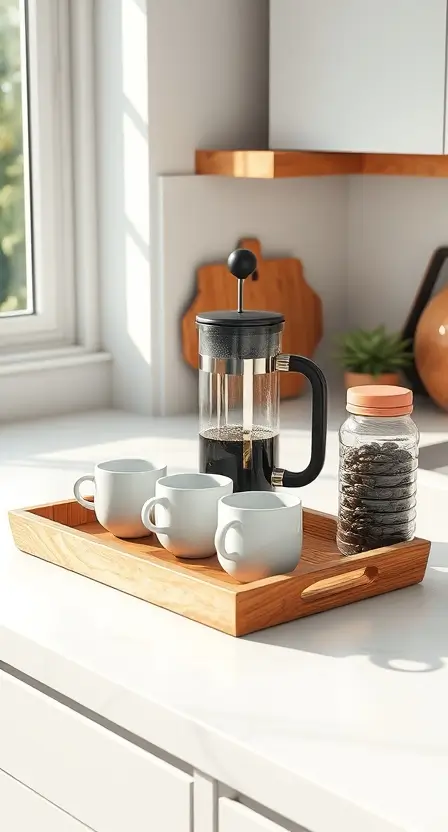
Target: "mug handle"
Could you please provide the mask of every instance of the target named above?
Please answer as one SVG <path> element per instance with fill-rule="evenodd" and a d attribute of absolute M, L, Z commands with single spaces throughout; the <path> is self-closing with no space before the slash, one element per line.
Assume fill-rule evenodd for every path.
<path fill-rule="evenodd" d="M 158 534 L 169 534 L 169 527 L 156 526 L 151 520 L 151 511 L 154 506 L 158 504 L 163 506 L 169 509 L 169 500 L 165 497 L 154 497 L 148 500 L 147 500 L 142 509 L 141 514 L 141 520 L 145 527 L 152 532 Z"/>
<path fill-rule="evenodd" d="M 95 486 L 95 480 L 93 475 L 86 475 L 79 478 L 75 483 L 73 489 L 75 497 L 78 503 L 89 510 L 94 511 L 95 509 L 94 500 L 88 501 L 84 498 L 80 492 L 80 487 L 82 483 L 87 482 L 92 482 Z"/>
<path fill-rule="evenodd" d="M 218 528 L 215 535 L 215 547 L 217 552 L 223 557 L 233 562 L 238 562 L 240 556 L 236 551 L 231 553 L 226 550 L 225 541 L 228 531 L 233 528 L 242 530 L 242 524 L 240 520 L 234 519 L 225 524 L 222 528 Z"/>
<path fill-rule="evenodd" d="M 301 373 L 310 381 L 312 390 L 312 418 L 311 441 L 311 457 L 308 465 L 302 472 L 294 472 L 279 468 L 274 468 L 271 477 L 271 486 L 284 486 L 290 488 L 302 487 L 314 481 L 320 473 L 324 464 L 326 448 L 327 418 L 327 384 L 324 374 L 315 362 L 303 356 L 283 354 L 276 357 L 276 369 L 280 371 L 289 371 Z"/>

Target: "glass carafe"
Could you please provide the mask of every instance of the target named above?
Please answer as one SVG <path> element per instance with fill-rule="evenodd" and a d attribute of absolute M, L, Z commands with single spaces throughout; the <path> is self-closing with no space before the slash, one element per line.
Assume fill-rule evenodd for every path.
<path fill-rule="evenodd" d="M 199 471 L 224 474 L 232 478 L 235 491 L 270 490 L 277 486 L 298 487 L 313 481 L 321 471 L 325 457 L 327 410 L 327 391 L 325 377 L 317 365 L 308 358 L 281 354 L 281 337 L 285 318 L 278 312 L 242 310 L 242 280 L 256 269 L 256 260 L 251 251 L 238 250 L 229 257 L 229 268 L 240 280 L 238 310 L 205 313 L 198 315 L 196 320 L 199 333 L 199 410 L 200 416 L 199 439 L 200 452 Z M 289 370 L 303 373 L 311 383 L 313 395 L 312 410 L 311 460 L 303 472 L 292 472 L 278 467 L 279 439 L 280 372 Z"/>

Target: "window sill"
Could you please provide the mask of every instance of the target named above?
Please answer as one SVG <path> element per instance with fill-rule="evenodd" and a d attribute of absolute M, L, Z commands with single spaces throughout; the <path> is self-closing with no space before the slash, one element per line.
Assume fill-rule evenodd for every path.
<path fill-rule="evenodd" d="M 107 363 L 112 361 L 111 354 L 104 352 L 89 352 L 82 347 L 73 346 L 64 348 L 24 352 L 11 354 L 0 357 L 0 376 L 54 369 L 61 369 L 78 366 Z"/>
<path fill-rule="evenodd" d="M 3 356 L 0 360 L 0 421 L 37 418 L 111 406 L 112 396 L 112 357 L 106 352 L 91 353 L 80 347 L 70 347 L 57 350 L 49 350 Z"/>

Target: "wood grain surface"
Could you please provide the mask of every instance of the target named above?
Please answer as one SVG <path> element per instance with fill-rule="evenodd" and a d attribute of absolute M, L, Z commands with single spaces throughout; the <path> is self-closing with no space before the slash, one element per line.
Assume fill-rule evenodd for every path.
<path fill-rule="evenodd" d="M 280 178 L 310 176 L 320 176 L 353 174 L 361 172 L 361 154 L 349 153 L 340 153 L 272 150 L 196 150 L 196 173 L 204 175 L 216 175 L 240 178 Z"/>
<path fill-rule="evenodd" d="M 248 309 L 271 310 L 282 313 L 286 318 L 282 341 L 282 352 L 311 357 L 322 337 L 323 325 L 321 300 L 305 280 L 301 262 L 295 258 L 264 259 L 259 241 L 255 239 L 241 239 L 238 246 L 252 250 L 257 257 L 258 265 L 256 279 L 248 278 L 244 286 L 244 307 Z M 195 320 L 197 314 L 208 310 L 235 309 L 237 304 L 237 282 L 229 273 L 225 262 L 199 267 L 197 274 L 197 290 L 195 298 L 182 319 L 182 344 L 184 359 L 194 368 L 198 368 L 198 337 Z M 280 373 L 281 398 L 297 396 L 307 384 L 303 375 L 295 373 Z"/>
<path fill-rule="evenodd" d="M 362 161 L 362 174 L 371 175 L 409 176 L 426 177 L 444 177 L 448 176 L 448 156 L 444 155 L 414 155 L 392 154 L 363 154 Z"/>
<path fill-rule="evenodd" d="M 117 539 L 92 519 L 92 513 L 73 501 L 8 512 L 15 544 L 20 550 L 232 635 L 238 636 L 418 583 L 423 579 L 430 550 L 429 541 L 419 539 L 349 557 L 342 557 L 336 547 L 336 518 L 304 508 L 304 542 L 300 562 L 295 572 L 242 585 L 222 570 L 216 557 L 199 560 L 179 560 L 162 548 L 155 537 L 150 536 L 137 542 Z"/>
<path fill-rule="evenodd" d="M 416 327 L 414 342 L 414 357 L 418 374 L 427 392 L 434 402 L 444 409 L 448 411 L 448 288 L 445 288 L 431 299 L 422 313 Z"/>
<path fill-rule="evenodd" d="M 448 155 L 377 154 L 274 150 L 196 150 L 196 173 L 203 175 L 217 175 L 241 178 L 275 178 L 356 174 L 375 175 L 442 177 L 448 176 Z"/>

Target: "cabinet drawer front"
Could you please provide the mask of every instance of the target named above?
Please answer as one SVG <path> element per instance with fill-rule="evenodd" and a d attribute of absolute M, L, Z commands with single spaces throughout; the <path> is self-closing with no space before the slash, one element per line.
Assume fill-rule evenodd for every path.
<path fill-rule="evenodd" d="M 90 832 L 86 826 L 63 812 L 0 770 L 0 808 L 2 832 L 25 832 L 25 830 L 32 830 L 32 832 Z"/>
<path fill-rule="evenodd" d="M 97 832 L 147 832 L 152 829 L 162 832 L 191 832 L 192 778 L 188 775 L 11 676 L 2 672 L 0 676 L 0 768 Z"/>
<path fill-rule="evenodd" d="M 234 801 L 222 797 L 219 802 L 219 832 L 286 832 L 281 827 L 250 809 Z"/>
<path fill-rule="evenodd" d="M 219 803 L 219 832 L 307 832 L 304 828 L 292 822 L 285 821 L 285 825 L 280 825 L 242 804 L 230 799 L 224 798 L 220 798 Z"/>

